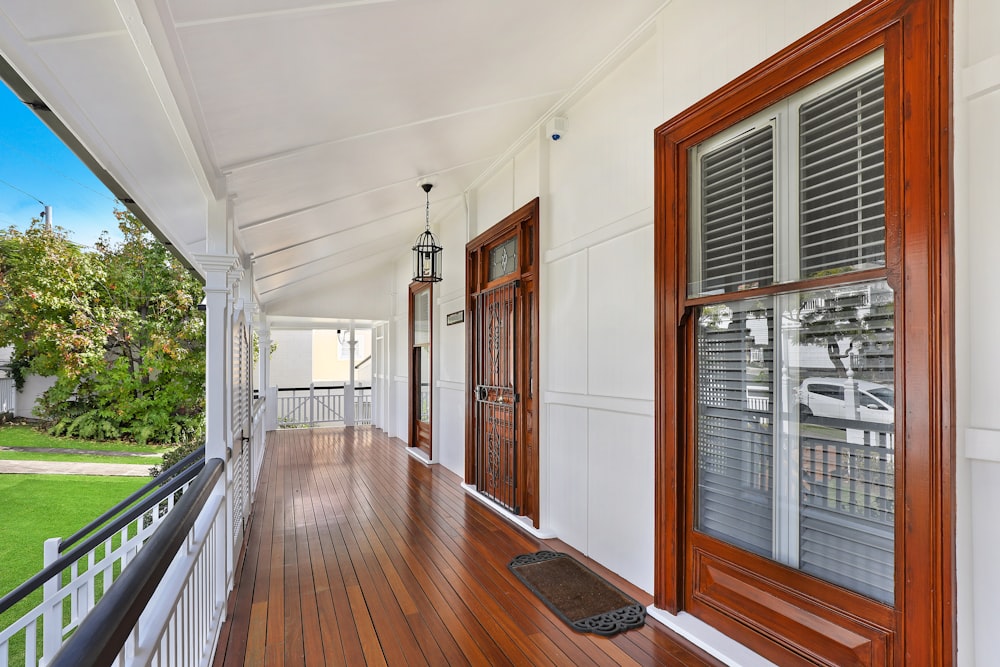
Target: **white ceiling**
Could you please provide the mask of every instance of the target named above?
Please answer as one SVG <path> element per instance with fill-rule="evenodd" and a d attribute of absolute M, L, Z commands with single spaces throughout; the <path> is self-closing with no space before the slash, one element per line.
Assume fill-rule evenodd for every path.
<path fill-rule="evenodd" d="M 26 102 L 41 101 L 95 162 L 95 170 L 114 183 L 115 194 L 132 199 L 149 223 L 197 269 L 197 254 L 206 252 L 206 220 L 220 214 L 218 201 L 232 198 L 239 249 L 254 258 L 255 289 L 268 313 L 287 316 L 358 319 L 383 319 L 392 283 L 391 264 L 404 256 L 423 226 L 424 198 L 417 181 L 430 176 L 432 221 L 461 202 L 463 192 L 499 158 L 584 86 L 589 76 L 649 22 L 665 0 L 66 0 L 5 0 L 0 6 L 0 51 L 17 73 L 5 75 Z"/>

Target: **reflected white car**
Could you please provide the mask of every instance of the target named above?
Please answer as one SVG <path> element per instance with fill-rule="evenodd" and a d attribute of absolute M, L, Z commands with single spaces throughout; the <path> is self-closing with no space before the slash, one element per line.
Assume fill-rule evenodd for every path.
<path fill-rule="evenodd" d="M 804 420 L 811 416 L 855 420 L 887 424 L 894 424 L 894 390 L 890 387 L 867 381 L 856 381 L 857 392 L 855 397 L 856 415 L 848 409 L 849 403 L 845 399 L 845 381 L 840 378 L 808 378 L 802 382 L 797 391 L 797 397 L 800 407 L 800 415 Z"/>

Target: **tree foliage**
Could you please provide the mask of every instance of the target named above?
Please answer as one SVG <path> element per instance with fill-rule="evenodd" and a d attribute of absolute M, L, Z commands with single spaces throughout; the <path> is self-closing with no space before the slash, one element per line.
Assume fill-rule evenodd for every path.
<path fill-rule="evenodd" d="M 36 220 L 25 232 L 12 228 L 0 233 L 0 345 L 13 345 L 15 364 L 31 373 L 56 377 L 55 385 L 44 394 L 36 407 L 36 415 L 50 422 L 55 433 L 98 439 L 128 438 L 143 442 L 179 442 L 198 437 L 203 429 L 204 387 L 204 318 L 197 308 L 202 292 L 200 284 L 128 211 L 115 211 L 123 241 L 113 244 L 105 234 L 92 252 L 70 243 L 63 229 L 48 230 Z"/>

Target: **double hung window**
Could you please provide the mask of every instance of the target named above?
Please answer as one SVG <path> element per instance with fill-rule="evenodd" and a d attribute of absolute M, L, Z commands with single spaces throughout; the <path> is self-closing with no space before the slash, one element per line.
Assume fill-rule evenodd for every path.
<path fill-rule="evenodd" d="M 885 102 L 882 56 L 880 51 L 801 90 L 777 104 L 689 149 L 687 299 L 693 310 L 693 394 L 694 530 L 886 604 L 894 600 L 895 424 L 895 298 L 886 275 Z"/>

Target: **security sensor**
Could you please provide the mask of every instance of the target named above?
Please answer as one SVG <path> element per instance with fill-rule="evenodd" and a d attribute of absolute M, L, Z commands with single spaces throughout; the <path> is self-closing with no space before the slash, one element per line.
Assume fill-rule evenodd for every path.
<path fill-rule="evenodd" d="M 565 135 L 566 127 L 566 119 L 563 117 L 557 116 L 549 119 L 546 125 L 546 131 L 551 140 L 556 141 L 560 140 Z"/>

